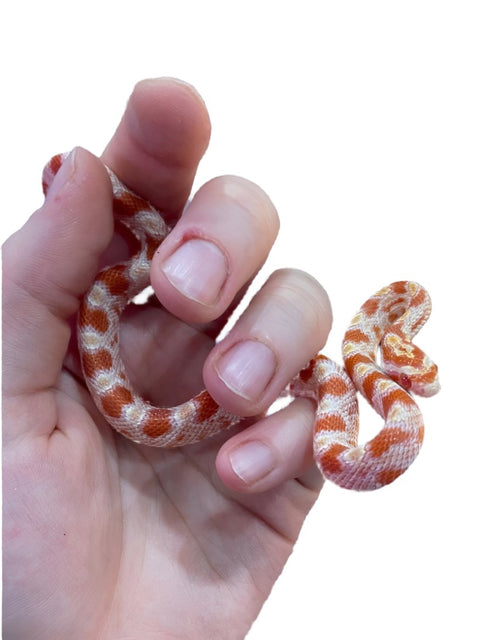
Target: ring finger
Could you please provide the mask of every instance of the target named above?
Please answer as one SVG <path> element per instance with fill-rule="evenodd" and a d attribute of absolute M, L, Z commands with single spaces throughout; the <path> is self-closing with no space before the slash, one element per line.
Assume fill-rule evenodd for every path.
<path fill-rule="evenodd" d="M 253 299 L 228 336 L 212 350 L 205 363 L 203 375 L 208 391 L 217 402 L 229 411 L 241 416 L 254 416 L 265 412 L 289 382 L 316 352 L 323 347 L 331 327 L 332 317 L 329 299 L 324 289 L 314 278 L 299 270 L 283 269 L 274 273 Z"/>

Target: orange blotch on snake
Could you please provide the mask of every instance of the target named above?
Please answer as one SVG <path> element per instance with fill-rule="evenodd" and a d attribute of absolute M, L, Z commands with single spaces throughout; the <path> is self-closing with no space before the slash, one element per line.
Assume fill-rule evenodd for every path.
<path fill-rule="evenodd" d="M 218 405 L 213 399 L 207 392 L 204 392 L 195 398 L 195 404 L 197 411 L 198 419 L 202 422 L 207 420 L 212 417 L 216 413 L 218 409 Z"/>
<path fill-rule="evenodd" d="M 394 334 L 400 341 L 405 342 L 409 342 L 405 335 L 402 325 L 402 323 L 395 321 L 387 330 L 383 339 L 385 341 L 389 341 L 391 335 Z"/>
<path fill-rule="evenodd" d="M 411 306 L 414 307 L 419 306 L 424 304 L 426 299 L 426 294 L 425 290 L 421 289 L 419 289 L 416 294 L 415 294 L 411 300 Z"/>
<path fill-rule="evenodd" d="M 410 407 L 417 405 L 414 401 L 406 391 L 400 388 L 394 388 L 387 393 L 382 399 L 383 416 L 387 416 L 393 405 L 397 402 L 399 402 Z"/>
<path fill-rule="evenodd" d="M 144 434 L 152 438 L 156 438 L 170 431 L 172 426 L 170 416 L 170 411 L 167 409 L 153 407 L 149 412 L 144 424 L 143 429 Z"/>
<path fill-rule="evenodd" d="M 86 352 L 82 353 L 82 362 L 83 370 L 88 377 L 92 377 L 96 372 L 111 369 L 113 362 L 112 357 L 109 351 L 105 349 L 100 349 L 94 353 Z"/>
<path fill-rule="evenodd" d="M 355 367 L 359 364 L 372 364 L 372 359 L 362 354 L 355 354 L 351 355 L 346 355 L 344 359 L 345 361 L 345 367 L 350 377 L 353 378 Z"/>
<path fill-rule="evenodd" d="M 316 423 L 315 428 L 315 433 L 326 431 L 334 431 L 345 432 L 347 428 L 346 424 L 344 420 L 340 415 L 336 414 L 326 414 L 319 419 Z"/>
<path fill-rule="evenodd" d="M 381 380 L 385 380 L 387 376 L 375 370 L 364 378 L 362 385 L 363 389 L 366 397 L 371 401 L 373 397 L 374 392 L 376 383 Z"/>
<path fill-rule="evenodd" d="M 393 427 L 391 428 L 384 428 L 380 433 L 367 443 L 365 449 L 374 457 L 379 457 L 385 453 L 393 445 L 403 443 L 411 438 L 411 434 L 402 429 Z"/>
<path fill-rule="evenodd" d="M 379 305 L 379 300 L 374 298 L 372 298 L 368 300 L 362 305 L 361 310 L 364 311 L 367 316 L 371 316 L 375 314 L 377 312 Z"/>
<path fill-rule="evenodd" d="M 118 385 L 106 393 L 101 396 L 101 404 L 106 414 L 114 418 L 119 418 L 121 415 L 123 406 L 130 404 L 133 400 L 133 396 L 128 388 Z"/>
<path fill-rule="evenodd" d="M 392 324 L 396 322 L 403 314 L 403 311 L 394 311 L 388 316 L 388 320 L 390 324 Z"/>
<path fill-rule="evenodd" d="M 335 396 L 341 396 L 345 394 L 349 391 L 348 387 L 344 380 L 339 376 L 332 376 L 325 381 L 320 383 L 320 390 L 322 394 L 329 394 Z"/>
<path fill-rule="evenodd" d="M 404 294 L 407 292 L 407 286 L 408 282 L 406 281 L 397 281 L 399 282 L 392 283 L 390 286 L 391 290 L 395 292 L 395 293 Z"/>
<path fill-rule="evenodd" d="M 349 329 L 345 334 L 344 341 L 347 341 L 356 343 L 369 342 L 369 338 L 365 333 L 358 329 Z"/>
<path fill-rule="evenodd" d="M 319 457 L 319 461 L 323 472 L 328 476 L 337 474 L 343 471 L 343 465 L 339 458 L 340 454 L 344 452 L 347 448 L 345 445 L 339 444 L 333 444 L 328 450 Z"/>
<path fill-rule="evenodd" d="M 84 305 L 81 310 L 79 317 L 79 324 L 82 329 L 89 326 L 102 333 L 106 333 L 109 327 L 109 320 L 106 312 L 101 309 L 94 309 Z"/>
<path fill-rule="evenodd" d="M 136 215 L 140 211 L 145 210 L 148 206 L 147 202 L 142 198 L 129 191 L 128 193 L 124 193 L 114 199 L 113 205 L 114 213 L 119 216 L 132 217 Z"/>
<path fill-rule="evenodd" d="M 105 284 L 112 296 L 124 296 L 128 291 L 130 284 L 128 279 L 125 273 L 127 268 L 123 265 L 119 265 L 106 269 L 100 273 L 97 279 Z"/>

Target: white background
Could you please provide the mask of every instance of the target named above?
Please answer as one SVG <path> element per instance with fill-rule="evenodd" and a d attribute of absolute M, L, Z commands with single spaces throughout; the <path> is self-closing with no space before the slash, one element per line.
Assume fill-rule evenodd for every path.
<path fill-rule="evenodd" d="M 279 638 L 318 639 L 479 638 L 479 513 L 478 306 L 479 118 L 480 19 L 478 1 L 342 0 L 319 2 L 104 1 L 60 2 L 45 0 L 11 3 L 2 20 L 2 238 L 18 227 L 41 202 L 40 175 L 44 163 L 53 154 L 80 144 L 99 154 L 119 119 L 134 83 L 141 78 L 172 74 L 193 83 L 207 101 L 213 124 L 212 142 L 200 169 L 196 186 L 218 173 L 237 173 L 256 181 L 272 196 L 281 216 L 282 232 L 264 274 L 280 266 L 295 266 L 312 272 L 330 292 L 336 322 L 325 352 L 337 358 L 343 330 L 360 303 L 381 286 L 397 279 L 416 279 L 429 289 L 434 303 L 433 316 L 417 340 L 439 364 L 443 388 L 440 396 L 422 401 L 427 436 L 419 459 L 401 479 L 378 493 L 357 495 L 327 485 L 308 519 L 290 561 L 247 639 Z M 381 428 L 378 420 L 367 408 L 362 415 L 368 431 Z"/>

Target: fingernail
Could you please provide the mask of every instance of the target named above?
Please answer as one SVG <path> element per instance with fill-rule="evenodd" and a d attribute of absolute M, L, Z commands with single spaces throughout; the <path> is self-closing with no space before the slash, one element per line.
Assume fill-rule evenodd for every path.
<path fill-rule="evenodd" d="M 244 482 L 248 485 L 252 485 L 270 473 L 273 469 L 275 465 L 275 458 L 271 449 L 265 443 L 258 441 L 249 441 L 233 450 L 229 457 L 232 468 L 236 475 Z"/>
<path fill-rule="evenodd" d="M 76 149 L 74 149 L 63 158 L 62 163 L 56 174 L 54 176 L 50 176 L 50 181 L 46 195 L 46 199 L 47 201 L 59 194 L 62 189 L 70 182 L 75 172 L 76 166 L 75 159 Z"/>
<path fill-rule="evenodd" d="M 214 366 L 220 378 L 229 389 L 238 395 L 248 400 L 254 401 L 259 400 L 276 372 L 277 361 L 275 355 L 269 347 L 260 342 L 252 340 L 246 340 L 235 345 L 222 356 Z"/>
<path fill-rule="evenodd" d="M 184 243 L 163 263 L 162 269 L 168 280 L 177 290 L 188 298 L 207 306 L 216 302 L 227 277 L 227 261 L 222 251 L 213 243 L 196 237 Z"/>

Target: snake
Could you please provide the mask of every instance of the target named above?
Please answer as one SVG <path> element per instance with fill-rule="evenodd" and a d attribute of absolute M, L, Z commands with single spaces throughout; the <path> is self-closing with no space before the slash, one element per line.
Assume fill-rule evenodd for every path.
<path fill-rule="evenodd" d="M 351 321 L 342 343 L 343 367 L 319 352 L 295 377 L 285 390 L 290 396 L 311 398 L 316 405 L 313 429 L 313 458 L 325 478 L 343 488 L 361 491 L 373 490 L 388 485 L 404 473 L 418 455 L 424 438 L 424 422 L 419 407 L 411 395 L 432 396 L 439 390 L 438 367 L 412 340 L 432 313 L 430 296 L 423 285 L 405 279 L 381 288 L 362 305 Z M 129 380 L 120 351 L 120 318 L 127 305 L 150 284 L 150 264 L 154 254 L 171 229 L 157 209 L 122 183 L 112 170 L 106 167 L 111 183 L 114 222 L 129 233 L 129 259 L 101 269 L 81 301 L 77 321 L 78 349 L 85 384 L 98 410 L 109 424 L 123 436 L 141 445 L 170 448 L 193 444 L 239 423 L 242 418 L 225 411 L 205 389 L 186 402 L 173 407 L 157 407 L 142 397 Z M 384 421 L 382 429 L 365 444 L 359 444 L 359 392 Z M 43 188 L 45 195 L 68 154 L 58 154 L 49 161 L 43 171 Z"/>

